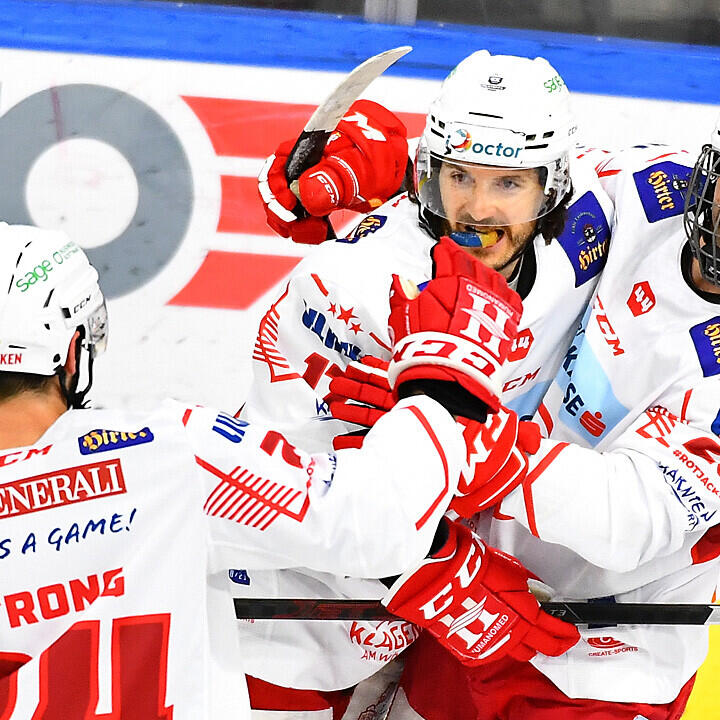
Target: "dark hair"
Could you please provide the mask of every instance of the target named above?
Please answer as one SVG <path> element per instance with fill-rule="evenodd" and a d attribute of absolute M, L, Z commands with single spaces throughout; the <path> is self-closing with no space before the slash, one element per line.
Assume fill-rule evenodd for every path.
<path fill-rule="evenodd" d="M 426 230 L 436 239 L 448 234 L 450 230 L 447 220 L 435 214 L 424 210 L 420 204 L 414 186 L 413 162 L 409 160 L 406 170 L 402 191 L 407 192 L 410 200 L 418 206 L 421 223 Z M 569 189 L 559 204 L 551 211 L 537 220 L 535 234 L 541 234 L 545 240 L 546 245 L 549 245 L 552 239 L 557 237 L 562 233 L 567 220 L 568 206 L 573 193 L 572 182 Z"/>
<path fill-rule="evenodd" d="M 55 375 L 47 376 L 35 374 L 15 372 L 0 372 L 0 401 L 7 400 L 24 392 L 44 393 L 52 382 Z"/>

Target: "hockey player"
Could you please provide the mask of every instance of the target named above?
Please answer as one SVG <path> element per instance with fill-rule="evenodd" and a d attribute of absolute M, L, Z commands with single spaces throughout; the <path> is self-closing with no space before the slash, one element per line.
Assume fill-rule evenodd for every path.
<path fill-rule="evenodd" d="M 324 245 L 298 265 L 285 290 L 261 320 L 254 353 L 254 380 L 241 417 L 273 420 L 289 438 L 309 442 L 314 449 L 327 449 L 336 436 L 358 428 L 331 415 L 329 384 L 350 362 L 371 354 L 389 361 L 392 343 L 386 332 L 387 292 L 395 272 L 421 284 L 433 278 L 433 250 L 440 235 L 447 233 L 468 253 L 501 272 L 524 299 L 524 316 L 508 363 L 500 370 L 503 401 L 520 415 L 531 417 L 559 366 L 605 262 L 612 211 L 592 166 L 574 156 L 574 127 L 567 90 L 559 75 L 545 60 L 491 55 L 484 50 L 468 57 L 449 75 L 432 105 L 414 164 L 415 192 L 391 200 L 364 219 L 350 237 Z M 328 707 L 328 695 L 298 691 L 333 691 L 351 687 L 400 653 L 414 639 L 414 632 L 401 624 L 279 623 L 241 627 L 242 638 L 253 651 L 247 655 L 253 708 L 313 710 Z M 407 159 L 403 131 L 390 113 L 362 100 L 354 105 L 328 144 L 323 161 L 300 177 L 300 200 L 313 215 L 323 215 L 338 206 L 369 210 L 402 178 Z M 255 573 L 252 586 L 234 586 L 234 594 L 339 597 L 380 597 L 384 590 L 378 583 L 315 573 Z M 325 238 L 324 226 L 316 220 L 300 220 L 283 172 L 289 142 L 270 158 L 260 177 L 260 189 L 271 226 L 297 239 Z M 503 456 L 495 465 L 506 469 L 518 429 L 517 414 L 500 412 L 491 431 Z M 522 480 L 525 446 L 519 441 L 515 482 Z M 347 699 L 329 696 L 336 708 Z"/>
<path fill-rule="evenodd" d="M 0 717 L 10 720 L 104 717 L 243 718 L 247 712 L 232 607 L 220 579 L 240 557 L 249 583 L 255 568 L 304 566 L 325 572 L 378 577 L 406 571 L 383 600 L 391 610 L 414 619 L 433 587 L 452 586 L 453 594 L 443 593 L 443 611 L 462 613 L 462 603 L 487 595 L 493 612 L 520 614 L 520 623 L 482 636 L 484 649 L 467 653 L 435 618 L 426 624 L 466 661 L 481 662 L 483 654 L 561 652 L 577 640 L 576 629 L 544 614 L 527 590 L 527 574 L 519 564 L 488 547 L 465 528 L 439 521 L 453 494 L 473 421 L 459 425 L 441 404 L 423 395 L 423 384 L 443 367 L 448 396 L 474 407 L 493 399 L 493 373 L 506 355 L 517 326 L 520 304 L 498 274 L 464 263 L 463 272 L 435 280 L 414 300 L 396 286 L 393 299 L 395 336 L 405 344 L 404 363 L 397 370 L 396 393 L 407 396 L 372 432 L 363 451 L 306 454 L 278 433 L 214 410 L 169 402 L 149 414 L 79 409 L 91 384 L 93 360 L 107 342 L 107 314 L 97 275 L 80 248 L 59 232 L 1 224 L 0 229 L 0 272 L 5 290 L 0 305 L 0 621 L 3 641 L 0 656 Z M 466 361 L 455 367 L 425 344 L 422 356 L 412 349 L 428 332 Z M 468 310 L 488 328 L 482 338 L 467 333 Z M 493 360 L 493 372 L 476 364 L 481 356 Z M 433 542 L 433 556 L 422 560 Z"/>
<path fill-rule="evenodd" d="M 550 437 L 530 459 L 531 469 L 522 488 L 506 496 L 493 516 L 475 518 L 495 546 L 510 552 L 555 588 L 557 599 L 588 599 L 598 602 L 710 603 L 718 577 L 719 540 L 720 376 L 720 184 L 720 119 L 691 172 L 687 153 L 657 146 L 634 148 L 614 154 L 590 151 L 619 218 L 613 229 L 613 245 L 591 306 L 540 408 L 538 419 Z M 503 660 L 495 666 L 466 671 L 424 636 L 409 652 L 402 684 L 412 709 L 394 718 L 491 720 L 600 718 L 604 720 L 674 720 L 682 715 L 698 668 L 707 653 L 708 636 L 706 628 L 625 626 L 582 630 L 582 641 L 561 658 L 533 658 L 531 665 Z"/>

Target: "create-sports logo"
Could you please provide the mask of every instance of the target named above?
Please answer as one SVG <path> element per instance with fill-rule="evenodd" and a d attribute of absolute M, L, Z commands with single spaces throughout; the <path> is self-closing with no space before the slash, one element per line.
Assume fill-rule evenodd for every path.
<path fill-rule="evenodd" d="M 592 647 L 594 651 L 588 652 L 588 657 L 605 657 L 630 652 L 637 652 L 639 648 L 627 644 L 609 636 L 590 638 L 584 638 L 585 642 Z"/>
<path fill-rule="evenodd" d="M 126 493 L 125 482 L 119 458 L 64 469 L 52 470 L 46 473 L 26 478 L 22 478 L 0 485 L 0 517 L 12 517 L 117 494 Z"/>
<path fill-rule="evenodd" d="M 622 647 L 624 643 L 613 638 L 609 636 L 604 637 L 588 638 L 585 639 L 588 644 L 595 648 L 613 648 Z"/>

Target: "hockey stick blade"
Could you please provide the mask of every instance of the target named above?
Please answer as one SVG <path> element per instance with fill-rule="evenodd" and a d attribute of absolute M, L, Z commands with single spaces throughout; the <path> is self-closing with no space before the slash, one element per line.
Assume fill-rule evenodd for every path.
<path fill-rule="evenodd" d="M 720 624 L 720 605 L 686 604 L 606 603 L 564 602 L 544 602 L 540 604 L 544 611 L 567 622 L 578 625 L 590 624 L 595 625 L 711 625 Z M 236 618 L 241 619 L 272 620 L 292 619 L 301 620 L 353 620 L 376 621 L 396 619 L 379 601 L 363 600 L 276 599 L 234 598 Z"/>
<path fill-rule="evenodd" d="M 401 46 L 381 53 L 369 58 L 352 70 L 316 110 L 310 118 L 289 154 L 286 164 L 286 177 L 290 186 L 308 168 L 319 162 L 328 139 L 337 126 L 340 120 L 352 104 L 375 78 L 379 76 L 398 60 L 412 50 L 412 46 Z"/>

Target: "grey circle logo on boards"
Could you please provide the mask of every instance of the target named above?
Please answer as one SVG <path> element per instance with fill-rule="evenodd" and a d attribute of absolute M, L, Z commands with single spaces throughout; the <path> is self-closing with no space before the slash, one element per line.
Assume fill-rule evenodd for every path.
<path fill-rule="evenodd" d="M 147 283 L 168 263 L 178 249 L 186 233 L 193 206 L 193 187 L 190 166 L 185 152 L 174 130 L 157 112 L 141 101 L 120 90 L 92 84 L 69 84 L 40 91 L 21 101 L 0 118 L 0 218 L 11 223 L 32 224 L 25 197 L 27 177 L 36 159 L 53 144 L 73 138 L 89 138 L 107 143 L 123 155 L 135 173 L 139 194 L 136 212 L 129 225 L 120 235 L 102 246 L 88 249 L 87 254 L 100 273 L 104 292 L 110 298 L 128 293 Z"/>

